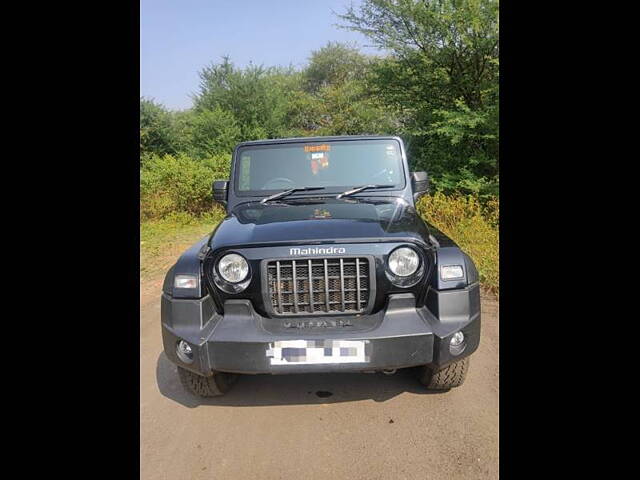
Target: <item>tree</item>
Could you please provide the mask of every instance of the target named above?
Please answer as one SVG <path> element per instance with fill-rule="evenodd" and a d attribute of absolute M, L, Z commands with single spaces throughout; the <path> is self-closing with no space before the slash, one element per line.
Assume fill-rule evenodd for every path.
<path fill-rule="evenodd" d="M 219 108 L 231 113 L 240 127 L 242 140 L 249 140 L 278 137 L 286 128 L 287 104 L 291 93 L 286 88 L 288 75 L 293 73 L 291 69 L 265 68 L 261 66 L 250 65 L 244 69 L 237 69 L 228 57 L 224 57 L 222 63 L 209 65 L 200 72 L 200 88 L 194 99 L 195 110 L 199 112 Z"/>
<path fill-rule="evenodd" d="M 144 97 L 140 97 L 140 152 L 141 156 L 153 153 L 158 155 L 171 154 L 175 154 L 179 148 L 179 135 L 172 114 L 162 105 Z"/>
<path fill-rule="evenodd" d="M 319 93 L 320 100 L 319 107 L 319 128 L 316 134 L 321 135 L 348 135 L 371 134 L 393 134 L 398 130 L 399 126 L 396 118 L 391 109 L 383 105 L 380 100 L 372 96 L 363 81 L 354 79 L 342 82 L 336 85 L 330 85 L 322 88 Z"/>
<path fill-rule="evenodd" d="M 203 110 L 199 112 L 191 112 L 189 116 L 185 118 L 185 128 L 188 139 L 188 144 L 187 151 L 194 158 L 198 159 L 209 158 L 216 155 L 232 152 L 233 148 L 239 140 L 241 135 L 241 130 L 236 121 L 232 113 L 224 110 L 218 106 L 211 110 Z"/>
<path fill-rule="evenodd" d="M 306 90 L 312 93 L 318 93 L 321 88 L 333 85 L 339 85 L 347 81 L 364 77 L 369 62 L 366 56 L 362 55 L 354 45 L 335 42 L 328 42 L 327 45 L 316 51 L 312 52 L 308 65 L 304 72 L 305 84 Z"/>
<path fill-rule="evenodd" d="M 478 193 L 496 193 L 498 182 L 498 60 L 499 48 L 498 0 L 364 0 L 359 8 L 351 6 L 340 18 L 348 23 L 345 27 L 363 33 L 377 46 L 392 53 L 389 57 L 373 65 L 370 85 L 373 93 L 382 98 L 387 106 L 397 108 L 401 113 L 404 133 L 410 145 L 416 166 L 425 167 L 433 173 L 434 185 L 445 190 L 460 190 Z"/>
<path fill-rule="evenodd" d="M 311 100 L 307 105 L 313 114 L 313 121 L 307 122 L 314 126 L 314 134 L 319 135 L 381 134 L 392 133 L 399 127 L 392 108 L 385 108 L 380 99 L 370 93 L 366 80 L 372 65 L 379 60 L 374 57 L 369 57 L 360 53 L 354 45 L 335 42 L 328 42 L 325 46 L 311 54 L 309 64 L 303 73 L 305 91 L 311 94 Z"/>

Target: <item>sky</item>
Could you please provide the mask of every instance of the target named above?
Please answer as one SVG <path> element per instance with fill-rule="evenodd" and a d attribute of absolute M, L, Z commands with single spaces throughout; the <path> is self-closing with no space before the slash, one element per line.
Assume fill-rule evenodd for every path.
<path fill-rule="evenodd" d="M 288 66 L 301 67 L 305 65 L 311 52 L 320 48 L 330 41 L 353 42 L 365 53 L 376 53 L 376 49 L 367 46 L 371 43 L 359 33 L 341 29 L 334 25 L 343 22 L 332 12 L 343 13 L 350 3 L 358 5 L 360 0 L 252 0 L 141 0 L 140 25 L 140 95 L 153 99 L 171 109 L 184 109 L 192 106 L 191 94 L 197 92 L 199 81 L 198 72 L 207 65 L 220 62 L 223 55 L 229 55 L 235 66 L 244 67 L 250 63 L 267 66 Z"/>

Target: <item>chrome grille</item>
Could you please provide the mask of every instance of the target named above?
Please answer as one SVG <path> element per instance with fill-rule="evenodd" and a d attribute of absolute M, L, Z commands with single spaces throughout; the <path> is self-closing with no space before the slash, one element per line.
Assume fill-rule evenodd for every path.
<path fill-rule="evenodd" d="M 324 259 L 290 260 L 270 261 L 267 265 L 267 273 L 268 293 L 274 313 L 280 315 L 300 315 L 342 313 L 355 314 L 365 312 L 369 301 L 369 261 L 365 258 L 326 258 Z"/>

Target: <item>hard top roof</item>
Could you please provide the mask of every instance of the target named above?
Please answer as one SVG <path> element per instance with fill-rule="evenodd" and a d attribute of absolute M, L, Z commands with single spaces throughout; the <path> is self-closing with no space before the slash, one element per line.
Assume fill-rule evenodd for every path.
<path fill-rule="evenodd" d="M 327 136 L 305 137 L 297 137 L 273 139 L 255 140 L 238 143 L 237 147 L 252 145 L 270 144 L 293 143 L 305 142 L 312 143 L 343 140 L 356 140 L 379 139 L 389 139 L 402 140 L 398 137 L 389 135 L 345 135 L 341 136 Z"/>

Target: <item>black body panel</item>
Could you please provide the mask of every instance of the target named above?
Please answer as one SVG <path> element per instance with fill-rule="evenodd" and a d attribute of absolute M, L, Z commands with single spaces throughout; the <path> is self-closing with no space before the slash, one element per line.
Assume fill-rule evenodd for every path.
<path fill-rule="evenodd" d="M 373 242 L 402 239 L 408 241 L 415 241 L 427 245 L 430 232 L 426 225 L 413 206 L 399 198 L 345 198 L 341 199 L 316 197 L 301 199 L 284 199 L 264 204 L 257 202 L 244 203 L 235 207 L 216 229 L 210 241 L 210 248 L 215 249 L 243 246 L 258 246 L 270 244 L 297 244 L 361 242 Z"/>
<path fill-rule="evenodd" d="M 276 332 L 269 330 L 269 320 L 257 314 L 249 300 L 232 300 L 225 302 L 225 315 L 212 313 L 210 296 L 200 300 L 187 300 L 173 301 L 164 294 L 162 299 L 163 313 L 162 329 L 165 352 L 170 360 L 185 368 L 205 376 L 215 371 L 223 371 L 248 374 L 304 373 L 325 371 L 368 371 L 426 365 L 441 368 L 452 362 L 470 355 L 477 349 L 480 335 L 479 285 L 475 284 L 467 289 L 450 292 L 443 302 L 451 304 L 442 308 L 460 312 L 465 311 L 465 317 L 455 315 L 439 319 L 427 307 L 417 308 L 412 294 L 391 295 L 384 310 L 364 328 L 347 329 L 337 325 L 282 329 Z M 269 359 L 269 349 L 277 341 L 295 339 L 313 341 L 317 339 L 358 340 L 367 342 L 369 361 L 360 363 L 305 365 L 275 365 Z M 190 365 L 182 364 L 175 352 L 175 345 L 180 338 L 188 341 L 195 353 L 195 362 Z M 456 331 L 463 331 L 467 339 L 467 346 L 461 354 L 454 357 L 449 353 L 448 340 Z"/>

